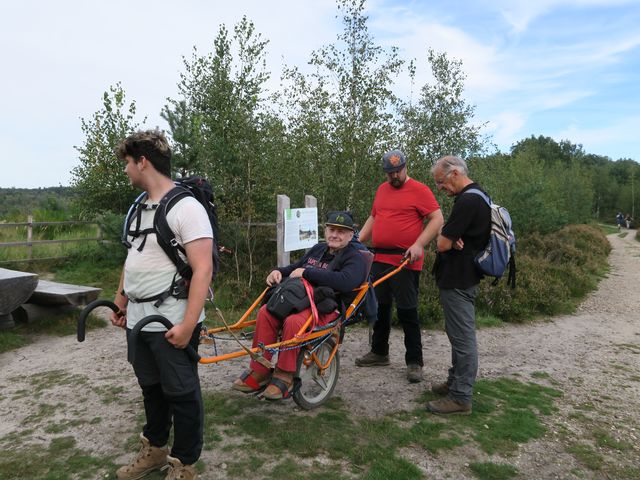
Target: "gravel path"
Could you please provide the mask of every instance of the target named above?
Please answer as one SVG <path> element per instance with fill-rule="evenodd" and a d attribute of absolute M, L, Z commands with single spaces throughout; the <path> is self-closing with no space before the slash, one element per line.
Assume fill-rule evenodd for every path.
<path fill-rule="evenodd" d="M 524 478 L 575 478 L 571 472 L 578 466 L 561 439 L 554 434 L 555 425 L 562 423 L 578 438 L 585 433 L 583 424 L 566 421 L 580 404 L 592 404 L 599 423 L 605 424 L 613 437 L 632 444 L 632 450 L 624 453 L 640 466 L 640 297 L 640 243 L 634 239 L 635 230 L 624 237 L 609 235 L 613 249 L 610 257 L 611 271 L 600 283 L 598 290 L 589 296 L 574 314 L 529 324 L 479 330 L 480 366 L 479 378 L 515 377 L 530 381 L 532 372 L 546 372 L 565 395 L 559 403 L 560 411 L 546 420 L 551 432 L 542 439 L 527 443 L 508 461 L 519 469 Z M 80 447 L 92 449 L 95 455 L 119 455 L 116 461 L 123 462 L 129 457 L 121 452 L 123 439 L 129 437 L 134 420 L 141 410 L 138 386 L 126 361 L 123 332 L 110 328 L 88 332 L 85 343 L 77 343 L 74 337 L 41 337 L 27 347 L 0 355 L 0 438 L 25 428 L 22 423 L 44 403 L 58 405 L 45 419 L 43 425 L 59 423 L 72 418 L 101 419 L 64 430 L 67 434 L 74 435 Z M 392 332 L 391 366 L 381 368 L 356 368 L 353 359 L 367 351 L 367 331 L 363 328 L 353 328 L 348 333 L 340 351 L 342 363 L 339 381 L 334 394 L 343 398 L 354 414 L 376 416 L 398 409 L 408 410 L 419 406 L 417 398 L 429 384 L 443 379 L 450 355 L 449 344 L 443 332 L 424 332 L 425 363 L 425 383 L 409 385 L 404 378 L 403 349 L 400 331 Z M 431 478 L 468 478 L 467 453 L 485 462 L 489 458 L 478 451 L 456 451 L 452 453 L 441 452 L 436 456 L 409 451 L 403 452 Z M 200 368 L 205 391 L 228 391 L 230 383 L 245 367 L 246 360 L 236 360 Z M 215 451 L 206 451 L 203 458 L 209 466 L 220 462 Z M 35 435 L 36 440 L 48 440 L 50 436 L 42 430 Z M 214 478 L 228 478 L 219 469 Z"/>

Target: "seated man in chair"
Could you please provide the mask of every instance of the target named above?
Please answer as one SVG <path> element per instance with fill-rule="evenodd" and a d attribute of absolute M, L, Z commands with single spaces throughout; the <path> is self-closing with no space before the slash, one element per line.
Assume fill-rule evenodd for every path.
<path fill-rule="evenodd" d="M 351 242 L 355 231 L 353 219 L 348 212 L 332 212 L 328 214 L 324 230 L 326 243 L 318 243 L 313 247 L 298 261 L 286 267 L 278 268 L 270 272 L 266 279 L 267 286 L 275 286 L 287 277 L 294 278 L 301 277 L 314 286 L 324 286 L 329 287 L 342 296 L 343 304 L 349 301 L 356 295 L 352 291 L 365 281 L 367 273 L 367 263 L 364 257 Z M 279 400 L 290 396 L 299 348 L 279 351 L 277 364 L 273 376 L 269 369 L 255 360 L 250 361 L 250 369 L 233 383 L 233 389 L 246 393 L 259 391 L 267 384 L 263 396 L 270 400 Z M 280 329 L 282 341 L 292 339 L 308 319 L 311 312 L 310 307 L 298 312 L 293 312 L 282 321 L 275 316 L 263 304 L 258 313 L 256 327 L 253 339 L 253 347 L 263 344 L 268 345 L 276 342 Z M 326 313 L 318 313 L 317 326 L 324 325 L 336 319 L 340 313 L 336 310 Z M 272 352 L 264 352 L 264 358 L 271 360 Z"/>

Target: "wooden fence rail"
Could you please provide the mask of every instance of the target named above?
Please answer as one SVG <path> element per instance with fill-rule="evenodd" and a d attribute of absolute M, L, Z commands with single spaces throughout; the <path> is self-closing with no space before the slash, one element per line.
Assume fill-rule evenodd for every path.
<path fill-rule="evenodd" d="M 24 246 L 28 247 L 27 252 L 27 259 L 21 259 L 0 261 L 0 263 L 9 263 L 21 261 L 42 260 L 47 260 L 66 257 L 59 257 L 33 258 L 33 246 L 36 245 L 62 243 L 82 242 L 87 241 L 102 241 L 103 237 L 100 225 L 94 221 L 68 221 L 46 222 L 35 222 L 32 215 L 28 215 L 28 222 L 8 223 L 0 223 L 0 228 L 6 228 L 27 227 L 26 237 L 26 241 L 4 242 L 0 242 L 0 248 L 5 247 L 19 247 Z M 98 226 L 98 236 L 73 239 L 45 240 L 33 240 L 33 229 L 44 226 L 81 225 L 86 225 L 89 224 Z"/>
<path fill-rule="evenodd" d="M 0 223 L 0 228 L 21 227 L 27 227 L 27 237 L 25 241 L 0 242 L 0 248 L 5 247 L 17 247 L 24 246 L 28 247 L 28 254 L 26 259 L 4 260 L 0 260 L 0 264 L 7 263 L 37 260 L 45 260 L 67 258 L 61 257 L 33 258 L 33 245 L 93 241 L 103 241 L 103 234 L 99 223 L 94 221 L 70 221 L 48 222 L 35 222 L 32 215 L 28 215 L 28 222 L 8 223 Z M 52 240 L 33 240 L 33 227 L 69 225 L 86 225 L 91 224 L 97 225 L 98 229 L 98 236 L 93 238 L 87 238 Z M 277 259 L 278 266 L 284 266 L 290 264 L 290 252 L 284 252 L 284 211 L 290 207 L 290 200 L 288 196 L 284 195 L 277 195 L 277 203 L 276 222 L 257 222 L 249 224 L 242 222 L 229 223 L 229 225 L 252 227 L 276 227 Z M 317 199 L 310 195 L 305 195 L 305 208 L 317 207 Z"/>

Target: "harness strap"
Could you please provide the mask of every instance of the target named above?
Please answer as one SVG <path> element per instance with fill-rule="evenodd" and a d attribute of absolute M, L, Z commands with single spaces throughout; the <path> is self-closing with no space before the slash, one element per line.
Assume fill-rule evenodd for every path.
<path fill-rule="evenodd" d="M 307 294 L 309 298 L 312 315 L 312 321 L 306 333 L 299 337 L 303 338 L 311 333 L 316 327 L 319 322 L 319 316 L 316 304 L 315 303 L 313 288 L 309 282 L 305 279 L 301 277 L 302 282 L 305 288 Z"/>
<path fill-rule="evenodd" d="M 183 278 L 178 281 L 176 281 L 178 274 L 176 273 L 169 288 L 165 291 L 149 297 L 141 298 L 137 298 L 127 295 L 128 299 L 133 303 L 140 303 L 155 302 L 154 305 L 157 309 L 168 297 L 173 297 L 177 299 L 188 299 L 189 281 Z"/>
<path fill-rule="evenodd" d="M 156 231 L 152 228 L 148 228 L 138 232 L 134 232 L 132 235 L 134 238 L 141 235 L 145 235 L 142 241 L 137 249 L 141 253 L 147 241 L 148 234 L 153 233 Z"/>

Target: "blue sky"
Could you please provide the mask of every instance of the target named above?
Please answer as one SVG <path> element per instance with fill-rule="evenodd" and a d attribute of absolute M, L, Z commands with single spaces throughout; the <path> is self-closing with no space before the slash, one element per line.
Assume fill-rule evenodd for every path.
<path fill-rule="evenodd" d="M 140 119 L 147 117 L 145 126 L 167 128 L 159 113 L 168 97 L 176 97 L 176 87 L 182 67 L 182 56 L 189 57 L 195 45 L 201 53 L 208 52 L 221 22 L 230 28 L 244 15 L 253 20 L 258 31 L 269 41 L 268 65 L 276 88 L 283 64 L 304 66 L 312 50 L 334 41 L 341 28 L 334 0 L 238 0 L 234 2 L 146 0 L 129 1 L 23 0 L 0 5 L 0 61 L 4 70 L 0 78 L 0 142 L 2 146 L 0 187 L 43 187 L 69 184 L 71 169 L 79 163 L 74 146 L 84 142 L 79 118 L 89 118 L 101 105 L 101 95 L 111 85 L 121 82 L 129 100 L 136 100 Z M 535 134 L 581 144 L 588 153 L 640 160 L 640 3 L 636 0 L 436 0 L 425 1 L 371 0 L 367 4 L 370 31 L 380 45 L 399 47 L 402 58 L 424 59 L 429 46 L 460 60 L 467 75 L 465 99 L 476 107 L 476 123 L 486 123 L 485 131 L 501 151 L 508 151 L 513 143 Z M 419 70 L 419 85 L 428 79 L 428 72 Z"/>

